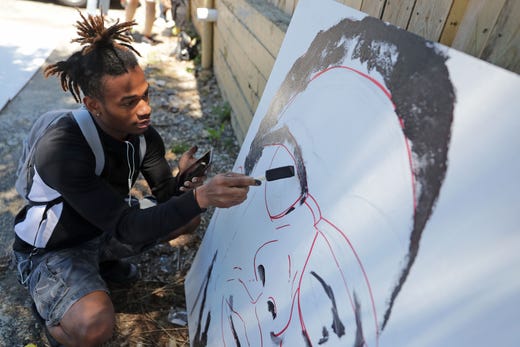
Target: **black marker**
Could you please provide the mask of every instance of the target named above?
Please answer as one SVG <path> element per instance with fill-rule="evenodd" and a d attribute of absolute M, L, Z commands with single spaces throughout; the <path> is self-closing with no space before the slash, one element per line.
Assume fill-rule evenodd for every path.
<path fill-rule="evenodd" d="M 255 180 L 260 182 L 263 181 L 273 181 L 281 179 L 293 177 L 295 174 L 294 166 L 290 165 L 289 166 L 285 166 L 266 170 L 265 175 L 266 176 L 254 178 L 256 179 Z"/>

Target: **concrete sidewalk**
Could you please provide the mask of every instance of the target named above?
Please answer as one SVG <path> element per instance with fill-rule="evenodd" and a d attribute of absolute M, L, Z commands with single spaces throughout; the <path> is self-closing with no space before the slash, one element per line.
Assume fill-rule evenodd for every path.
<path fill-rule="evenodd" d="M 61 44 L 69 43 L 75 32 L 71 28 L 78 17 L 76 9 L 38 1 L 16 0 L 3 0 L 0 4 L 0 52 L 0 83 L 3 87 L 0 91 L 0 111 L 9 100 L 14 98 L 43 63 L 53 50 Z"/>

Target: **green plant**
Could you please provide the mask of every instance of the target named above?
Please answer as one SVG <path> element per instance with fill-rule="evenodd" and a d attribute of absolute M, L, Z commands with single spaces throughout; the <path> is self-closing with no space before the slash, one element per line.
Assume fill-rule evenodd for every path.
<path fill-rule="evenodd" d="M 182 155 L 185 152 L 191 147 L 189 144 L 180 142 L 182 143 L 174 143 L 171 147 L 171 151 L 176 154 L 178 155 Z"/>
<path fill-rule="evenodd" d="M 223 104 L 214 105 L 211 110 L 212 114 L 216 115 L 219 123 L 225 122 L 230 120 L 231 116 L 231 107 L 228 102 L 224 102 Z"/>
<path fill-rule="evenodd" d="M 223 123 L 217 128 L 207 128 L 206 130 L 208 134 L 210 139 L 215 143 L 218 143 L 220 140 L 222 136 L 225 129 L 225 123 Z"/>
<path fill-rule="evenodd" d="M 201 59 L 202 57 L 200 53 L 199 53 L 194 57 L 193 61 L 195 65 L 196 66 L 200 66 L 201 64 Z"/>
<path fill-rule="evenodd" d="M 224 141 L 224 148 L 228 149 L 228 150 L 232 148 L 235 144 L 234 139 L 232 138 L 226 138 Z"/>

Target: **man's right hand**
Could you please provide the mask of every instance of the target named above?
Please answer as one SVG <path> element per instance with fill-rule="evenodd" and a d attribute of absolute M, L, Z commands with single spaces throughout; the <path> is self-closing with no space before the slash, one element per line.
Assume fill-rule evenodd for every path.
<path fill-rule="evenodd" d="M 239 204 L 246 200 L 248 191 L 250 186 L 257 186 L 262 183 L 252 177 L 237 173 L 229 172 L 231 173 L 218 174 L 201 186 L 196 188 L 194 192 L 198 205 L 202 208 L 206 208 L 212 206 L 223 208 L 231 207 Z"/>

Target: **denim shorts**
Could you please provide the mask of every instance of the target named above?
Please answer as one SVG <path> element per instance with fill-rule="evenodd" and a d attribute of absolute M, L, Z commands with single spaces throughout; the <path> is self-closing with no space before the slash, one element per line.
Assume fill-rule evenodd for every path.
<path fill-rule="evenodd" d="M 127 258 L 136 255 L 156 244 L 130 245 L 123 244 L 115 239 L 110 237 L 105 234 L 75 247 L 35 254 L 31 255 L 26 253 L 14 252 L 18 273 L 19 282 L 27 288 L 36 306 L 37 311 L 46 322 L 47 326 L 57 326 L 64 315 L 73 304 L 86 295 L 95 291 L 102 291 L 109 293 L 107 286 L 99 272 L 99 263 L 103 261 Z M 140 208 L 152 207 L 154 202 L 148 202 Z"/>
<path fill-rule="evenodd" d="M 40 255 L 36 254 L 31 256 L 25 253 L 14 252 L 17 264 L 19 280 L 27 288 L 39 314 L 46 322 L 47 326 L 57 326 L 64 315 L 73 304 L 86 295 L 95 291 L 108 291 L 105 281 L 100 277 L 98 264 L 101 238 L 96 238 L 77 247 L 55 251 L 51 251 Z"/>

